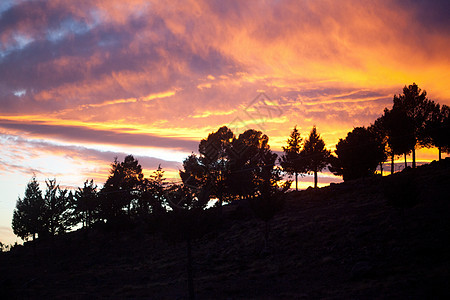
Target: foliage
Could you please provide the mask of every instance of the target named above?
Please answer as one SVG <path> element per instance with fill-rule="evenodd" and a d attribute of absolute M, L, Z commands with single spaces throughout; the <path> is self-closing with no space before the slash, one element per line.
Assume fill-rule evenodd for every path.
<path fill-rule="evenodd" d="M 19 198 L 16 203 L 16 207 L 13 213 L 12 226 L 13 232 L 22 239 L 27 240 L 31 235 L 35 240 L 36 234 L 43 233 L 44 226 L 44 222 L 43 218 L 45 209 L 45 204 L 40 187 L 34 175 L 26 187 L 25 195 L 23 199 Z"/>
<path fill-rule="evenodd" d="M 412 145 L 411 149 L 413 156 L 413 169 L 415 166 L 415 150 L 417 146 L 427 146 L 426 132 L 425 127 L 432 114 L 433 108 L 433 103 L 427 99 L 426 95 L 427 95 L 426 91 L 422 91 L 414 82 L 413 84 L 403 88 L 403 94 L 399 95 L 394 95 L 393 104 L 393 110 L 400 111 L 406 115 L 406 119 L 403 123 L 407 124 L 408 131 L 405 130 L 403 138 L 408 141 L 405 143 Z"/>
<path fill-rule="evenodd" d="M 320 136 L 317 131 L 316 126 L 313 126 L 309 136 L 305 141 L 304 146 L 300 153 L 300 157 L 304 162 L 305 170 L 310 173 L 314 173 L 314 188 L 317 188 L 317 173 L 326 167 L 329 163 L 330 151 L 325 148 L 325 144 L 323 140 Z"/>
<path fill-rule="evenodd" d="M 101 203 L 102 217 L 108 221 L 111 221 L 117 218 L 121 218 L 127 212 L 129 218 L 131 215 L 133 206 L 136 207 L 143 188 L 143 177 L 142 168 L 138 161 L 131 154 L 125 157 L 123 162 L 118 162 L 116 157 L 111 166 L 110 175 L 101 191 Z"/>
<path fill-rule="evenodd" d="M 227 154 L 229 159 L 229 168 L 231 176 L 229 178 L 227 184 L 231 194 L 236 198 L 246 199 L 252 197 L 256 194 L 258 186 L 262 179 L 263 173 L 273 169 L 276 163 L 277 155 L 271 151 L 268 143 L 269 137 L 260 131 L 249 129 L 233 140 Z"/>
<path fill-rule="evenodd" d="M 301 158 L 300 152 L 302 144 L 302 139 L 298 130 L 296 126 L 295 126 L 290 135 L 287 141 L 287 146 L 282 147 L 284 154 L 280 157 L 279 162 L 284 171 L 290 175 L 294 175 L 296 184 L 296 190 L 298 190 L 298 175 L 305 172 L 304 162 Z"/>
<path fill-rule="evenodd" d="M 332 170 L 337 174 L 342 174 L 344 181 L 365 177 L 372 176 L 374 173 L 378 164 L 386 159 L 386 156 L 384 150 L 384 145 L 382 142 L 374 132 L 364 127 L 357 127 L 348 133 L 346 139 L 340 139 L 335 151 L 337 158 L 331 161 L 334 163 Z"/>
<path fill-rule="evenodd" d="M 31 235 L 35 240 L 36 234 L 40 237 L 50 236 L 68 231 L 77 222 L 72 209 L 71 194 L 66 189 L 62 190 L 56 183 L 56 180 L 46 180 L 47 189 L 44 197 L 42 197 L 42 192 L 35 177 L 33 177 L 27 186 L 24 198 L 17 201 L 13 215 L 12 226 L 14 233 L 22 239 L 27 240 Z"/>
<path fill-rule="evenodd" d="M 446 105 L 442 105 L 442 107 L 438 104 L 434 104 L 433 109 L 430 118 L 426 122 L 424 132 L 425 133 L 424 138 L 426 144 L 436 146 L 439 150 L 439 160 L 441 160 L 441 152 L 450 153 L 450 108 Z"/>
<path fill-rule="evenodd" d="M 205 169 L 205 170 L 208 175 L 207 182 L 211 182 L 211 196 L 219 199 L 219 206 L 222 206 L 223 200 L 226 200 L 227 194 L 227 181 L 230 175 L 229 172 L 229 166 L 230 158 L 227 154 L 227 151 L 230 147 L 232 141 L 235 137 L 232 131 L 224 125 L 215 132 L 209 134 L 207 138 L 202 140 L 199 145 L 200 160 Z"/>
<path fill-rule="evenodd" d="M 82 221 L 83 227 L 89 227 L 98 220 L 99 208 L 99 200 L 98 196 L 97 187 L 93 180 L 85 180 L 83 188 L 79 188 L 75 193 L 74 198 L 74 212 L 78 220 Z"/>
<path fill-rule="evenodd" d="M 73 197 L 71 193 L 69 193 L 67 189 L 61 189 L 59 185 L 56 183 L 56 179 L 50 180 L 49 178 L 46 182 L 47 187 L 44 199 L 44 213 L 43 218 L 45 230 L 45 234 L 53 236 L 54 235 L 63 233 L 69 230 L 77 223 L 72 210 L 72 201 Z"/>
<path fill-rule="evenodd" d="M 199 188 L 205 184 L 207 180 L 207 174 L 205 166 L 201 164 L 200 160 L 196 154 L 193 153 L 187 157 L 183 162 L 183 170 L 179 170 L 180 177 L 184 185 L 192 187 Z"/>
<path fill-rule="evenodd" d="M 166 212 L 168 205 L 165 195 L 167 188 L 167 183 L 164 177 L 164 171 L 159 164 L 157 171 L 156 169 L 149 178 L 144 179 L 144 187 L 143 192 L 138 202 L 138 213 L 141 217 L 145 217 L 151 214 L 155 216 L 161 216 Z"/>

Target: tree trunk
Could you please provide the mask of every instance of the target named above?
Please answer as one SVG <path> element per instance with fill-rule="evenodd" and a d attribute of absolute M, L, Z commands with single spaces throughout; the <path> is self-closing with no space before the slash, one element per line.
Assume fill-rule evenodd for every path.
<path fill-rule="evenodd" d="M 394 174 L 394 170 L 395 172 L 394 167 L 394 157 L 395 159 L 394 154 L 392 154 L 391 159 L 391 174 Z"/>
<path fill-rule="evenodd" d="M 187 242 L 187 263 L 188 283 L 188 299 L 192 300 L 195 299 L 194 281 L 193 276 L 192 256 L 192 251 L 191 238 L 189 234 L 188 233 Z"/>
<path fill-rule="evenodd" d="M 318 180 L 317 175 L 317 171 L 314 171 L 314 188 L 317 188 L 317 182 Z"/>
<path fill-rule="evenodd" d="M 442 159 L 442 154 L 441 156 L 442 150 L 440 146 L 438 147 L 439 155 L 439 161 L 443 160 Z"/>
<path fill-rule="evenodd" d="M 299 173 L 295 172 L 295 177 L 296 187 L 296 191 L 298 191 L 298 174 Z"/>
<path fill-rule="evenodd" d="M 415 152 L 415 148 L 413 148 L 412 151 L 412 168 L 416 168 L 416 159 Z"/>
<path fill-rule="evenodd" d="M 407 160 L 406 153 L 404 153 L 405 167 L 406 169 L 407 167 Z"/>

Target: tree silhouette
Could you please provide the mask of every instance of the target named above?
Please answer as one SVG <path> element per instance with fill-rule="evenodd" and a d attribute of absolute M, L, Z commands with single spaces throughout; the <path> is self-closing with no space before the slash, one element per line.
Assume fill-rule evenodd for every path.
<path fill-rule="evenodd" d="M 416 147 L 426 145 L 425 130 L 425 126 L 431 115 L 433 108 L 433 104 L 426 98 L 426 91 L 422 91 L 414 82 L 413 84 L 403 88 L 403 94 L 399 95 L 394 95 L 393 104 L 393 110 L 403 111 L 406 115 L 409 125 L 410 132 L 403 137 L 407 138 L 413 146 L 411 147 L 412 155 L 412 167 L 416 168 L 416 162 L 415 151 Z"/>
<path fill-rule="evenodd" d="M 377 144 L 379 144 L 381 149 L 384 153 L 386 155 L 380 156 L 381 161 L 379 161 L 380 171 L 382 177 L 383 175 L 383 164 L 385 160 L 386 160 L 388 155 L 392 158 L 391 163 L 392 161 L 391 168 L 391 174 L 392 174 L 394 170 L 394 166 L 393 164 L 394 160 L 394 156 L 392 154 L 392 150 L 389 146 L 388 141 L 388 133 L 386 129 L 383 125 L 383 121 L 382 117 L 380 117 L 374 121 L 374 123 L 369 126 L 368 129 L 374 136 L 377 140 Z"/>
<path fill-rule="evenodd" d="M 273 166 L 276 161 L 277 155 L 272 152 L 268 143 L 269 139 L 268 136 L 257 130 L 249 129 L 233 140 L 230 146 L 227 150 L 227 156 L 229 160 L 229 171 L 231 175 L 228 179 L 227 184 L 231 193 L 237 197 L 242 199 L 246 199 L 254 196 L 257 190 L 257 186 L 260 179 L 262 168 L 268 164 Z"/>
<path fill-rule="evenodd" d="M 133 204 L 135 206 L 141 194 L 143 179 L 142 168 L 138 161 L 131 154 L 125 157 L 123 162 L 118 162 L 117 158 L 115 158 L 111 166 L 110 175 L 101 191 L 101 205 L 103 217 L 109 221 L 120 217 L 124 215 L 124 208 L 128 212 L 128 216 L 130 217 Z"/>
<path fill-rule="evenodd" d="M 328 165 L 330 155 L 330 151 L 325 148 L 325 144 L 323 140 L 317 132 L 316 126 L 313 126 L 309 136 L 305 141 L 304 146 L 300 153 L 301 158 L 304 162 L 305 170 L 314 174 L 314 188 L 317 188 L 317 180 L 318 182 L 317 174 Z"/>
<path fill-rule="evenodd" d="M 141 216 L 145 217 L 151 214 L 155 217 L 159 217 L 163 215 L 166 211 L 166 207 L 168 206 L 167 199 L 165 198 L 165 194 L 167 187 L 167 183 L 164 177 L 164 171 L 159 164 L 157 171 L 156 169 L 148 179 L 144 179 L 144 191 L 138 202 L 139 212 Z"/>
<path fill-rule="evenodd" d="M 426 138 L 427 138 L 426 142 L 437 147 L 439 152 L 439 160 L 443 159 L 442 158 L 442 152 L 450 153 L 450 108 L 446 105 L 442 105 L 442 107 L 438 104 L 434 104 L 434 106 L 431 115 L 431 117 L 427 120 L 425 128 Z"/>
<path fill-rule="evenodd" d="M 79 188 L 75 193 L 74 198 L 74 205 L 75 213 L 78 219 L 81 220 L 83 227 L 88 228 L 95 222 L 97 221 L 98 215 L 99 202 L 97 188 L 93 180 L 85 180 L 83 188 Z"/>
<path fill-rule="evenodd" d="M 72 194 L 66 189 L 62 190 L 56 182 L 56 179 L 49 179 L 45 181 L 47 186 L 44 198 L 44 211 L 43 218 L 45 230 L 45 234 L 52 236 L 63 233 L 71 229 L 72 226 L 76 224 L 76 219 L 72 210 Z"/>
<path fill-rule="evenodd" d="M 346 139 L 340 139 L 336 147 L 335 152 L 337 156 L 337 161 L 334 159 L 334 165 L 332 169 L 336 174 L 343 175 L 344 182 L 345 181 L 373 175 L 379 162 L 385 160 L 384 146 L 378 137 L 371 131 L 364 127 L 357 127 L 348 133 Z"/>
<path fill-rule="evenodd" d="M 282 147 L 284 154 L 280 157 L 279 162 L 284 171 L 290 175 L 294 175 L 295 179 L 296 187 L 296 191 L 298 191 L 298 175 L 305 172 L 305 168 L 304 163 L 300 155 L 302 138 L 301 138 L 296 126 L 295 126 L 290 135 L 287 141 L 287 146 Z"/>
<path fill-rule="evenodd" d="M 399 107 L 393 107 L 394 108 L 390 109 L 385 108 L 384 113 L 377 121 L 381 123 L 380 127 L 383 127 L 385 132 L 387 135 L 387 143 L 389 147 L 390 151 L 391 159 L 391 173 L 395 172 L 394 171 L 394 162 L 395 156 L 404 155 L 405 161 L 405 169 L 407 166 L 406 156 L 411 152 L 411 150 L 414 146 L 414 139 L 410 138 L 413 136 L 413 129 L 412 124 L 405 111 Z"/>
<path fill-rule="evenodd" d="M 204 167 L 208 177 L 208 181 L 212 184 L 211 196 L 218 198 L 220 209 L 226 193 L 226 184 L 228 177 L 229 165 L 229 158 L 227 154 L 227 149 L 229 149 L 232 141 L 235 138 L 233 132 L 224 125 L 215 132 L 209 134 L 207 138 L 202 140 L 199 145 L 199 150 L 200 156 L 199 160 Z"/>
<path fill-rule="evenodd" d="M 27 240 L 31 235 L 35 239 L 37 234 L 43 232 L 44 225 L 43 216 L 45 209 L 45 204 L 40 187 L 34 175 L 28 184 L 25 191 L 25 195 L 23 199 L 18 198 L 15 209 L 13 213 L 12 226 L 13 232 L 18 236 L 24 240 Z"/>
<path fill-rule="evenodd" d="M 184 185 L 192 187 L 199 188 L 206 183 L 207 179 L 207 171 L 205 166 L 201 163 L 199 157 L 193 153 L 187 157 L 183 162 L 183 170 L 180 170 L 179 173 L 181 179 Z"/>

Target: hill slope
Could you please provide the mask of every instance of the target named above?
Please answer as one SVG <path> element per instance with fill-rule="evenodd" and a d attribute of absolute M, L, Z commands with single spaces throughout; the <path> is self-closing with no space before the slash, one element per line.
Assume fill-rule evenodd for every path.
<path fill-rule="evenodd" d="M 404 184 L 392 191 L 392 178 L 379 177 L 334 185 L 325 188 L 291 193 L 283 209 L 271 222 L 270 251 L 261 251 L 263 246 L 262 222 L 254 218 L 244 204 L 226 207 L 222 227 L 193 242 L 195 285 L 197 297 L 201 299 L 268 298 L 330 298 L 334 299 L 363 298 L 448 298 L 450 294 L 450 196 L 450 163 L 448 159 L 443 162 L 424 166 L 395 175 L 395 184 Z M 0 255 L 0 294 L 13 298 L 183 298 L 187 295 L 186 278 L 186 250 L 183 242 L 171 242 L 158 233 L 146 233 L 141 228 L 132 231 L 116 233 L 90 232 L 75 232 L 58 238 L 52 242 L 31 243 Z M 385 191 L 403 193 L 417 195 L 417 203 L 412 207 L 396 207 L 388 204 Z"/>

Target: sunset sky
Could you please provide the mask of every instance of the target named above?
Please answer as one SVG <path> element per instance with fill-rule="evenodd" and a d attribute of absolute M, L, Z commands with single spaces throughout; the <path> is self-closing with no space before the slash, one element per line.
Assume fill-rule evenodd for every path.
<path fill-rule="evenodd" d="M 109 166 L 115 156 L 122 160 L 126 154 L 133 154 L 142 165 L 146 177 L 161 164 L 169 178 L 177 179 L 182 160 L 197 149 L 200 140 L 223 125 L 228 125 L 237 135 L 249 128 L 259 129 L 269 136 L 272 149 L 279 152 L 295 124 L 304 138 L 315 124 L 328 148 L 333 150 L 337 142 L 356 126 L 367 126 L 392 104 L 393 94 L 401 94 L 403 86 L 415 83 L 427 91 L 429 98 L 441 104 L 450 105 L 450 5 L 449 1 L 402 0 L 358 1 L 354 0 L 240 1 L 191 1 L 105 0 L 49 1 L 1 0 L 0 8 L 0 241 L 7 244 L 16 241 L 11 229 L 12 214 L 17 198 L 23 196 L 27 183 L 34 174 L 41 183 L 47 178 L 55 178 L 62 186 L 73 187 L 82 186 L 85 180 L 92 177 L 100 187 L 108 177 Z M 431 149 L 417 154 L 418 161 L 437 159 L 437 151 Z M 340 179 L 324 172 L 318 180 L 323 185 Z M 302 187 L 310 186 L 312 179 L 302 178 Z"/>

